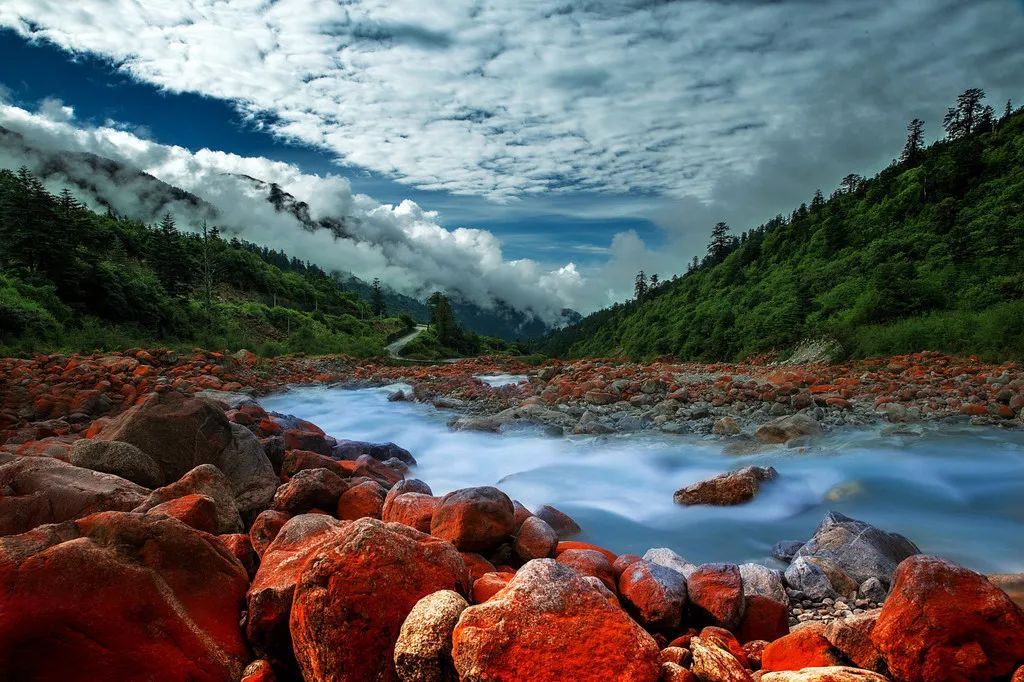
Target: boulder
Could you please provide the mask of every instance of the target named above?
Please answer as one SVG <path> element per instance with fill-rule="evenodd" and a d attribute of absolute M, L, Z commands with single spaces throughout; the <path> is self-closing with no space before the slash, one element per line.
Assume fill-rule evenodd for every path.
<path fill-rule="evenodd" d="M 690 607 L 700 622 L 732 630 L 738 627 L 743 616 L 745 605 L 743 584 L 739 567 L 733 564 L 705 564 L 698 567 L 686 580 L 689 596 Z"/>
<path fill-rule="evenodd" d="M 824 631 L 825 638 L 849 660 L 858 667 L 870 670 L 880 671 L 884 670 L 880 653 L 871 640 L 871 634 L 882 609 L 874 609 L 861 613 L 833 620 L 828 623 Z"/>
<path fill-rule="evenodd" d="M 537 516 L 531 516 L 521 525 L 515 537 L 514 550 L 521 561 L 525 562 L 534 559 L 551 557 L 558 542 L 558 537 L 554 530 L 547 523 Z"/>
<path fill-rule="evenodd" d="M 412 492 L 398 495 L 386 501 L 382 509 L 381 519 L 387 522 L 395 522 L 403 524 L 425 533 L 430 532 L 434 515 L 441 503 L 441 498 L 426 494 Z"/>
<path fill-rule="evenodd" d="M 305 679 L 326 682 L 389 679 L 394 677 L 394 649 L 403 622 L 420 599 L 439 590 L 468 591 L 468 577 L 461 557 L 451 544 L 403 525 L 364 518 L 349 523 L 305 563 L 295 589 L 290 625 L 295 655 Z"/>
<path fill-rule="evenodd" d="M 0 464 L 0 536 L 22 533 L 44 524 L 58 523 L 83 517 L 101 511 L 129 511 L 144 500 L 149 491 L 123 478 L 79 467 L 54 459 L 42 457 L 19 457 Z"/>
<path fill-rule="evenodd" d="M 514 575 L 513 573 L 498 572 L 497 571 L 485 573 L 473 582 L 472 589 L 472 601 L 477 604 L 486 602 L 501 590 L 505 588 Z"/>
<path fill-rule="evenodd" d="M 150 509 L 147 513 L 155 515 L 160 514 L 176 519 L 195 529 L 212 534 L 218 534 L 218 520 L 216 504 L 213 499 L 205 495 L 197 494 L 191 494 L 164 502 Z"/>
<path fill-rule="evenodd" d="M 156 507 L 172 500 L 193 495 L 202 495 L 211 499 L 215 505 L 217 520 L 217 533 L 242 533 L 243 526 L 230 484 L 225 475 L 215 466 L 207 464 L 199 466 L 183 475 L 180 479 L 149 494 L 146 499 L 132 511 L 142 513 L 148 512 Z"/>
<path fill-rule="evenodd" d="M 571 517 L 557 509 L 549 505 L 542 505 L 534 512 L 535 516 L 539 517 L 555 530 L 559 539 L 565 539 L 581 532 L 581 528 Z"/>
<path fill-rule="evenodd" d="M 463 596 L 451 590 L 442 590 L 423 597 L 415 604 L 402 625 L 395 646 L 394 662 L 397 678 L 403 682 L 458 682 L 451 655 L 453 631 L 461 614 L 469 605 Z"/>
<path fill-rule="evenodd" d="M 583 576 L 591 576 L 597 578 L 613 593 L 617 591 L 618 577 L 605 556 L 600 552 L 593 550 L 581 549 L 565 550 L 557 556 L 557 561 L 570 567 Z"/>
<path fill-rule="evenodd" d="M 783 603 L 788 603 L 788 597 L 783 582 L 783 573 L 778 570 L 769 568 L 761 564 L 753 563 L 746 563 L 738 565 L 743 584 L 744 593 L 747 597 L 757 595 L 770 598 Z"/>
<path fill-rule="evenodd" d="M 261 561 L 247 594 L 247 612 L 246 635 L 256 651 L 271 658 L 287 661 L 291 660 L 291 639 L 289 629 L 289 620 L 296 583 L 306 561 L 327 541 L 339 535 L 346 524 L 324 514 L 305 514 L 293 518 L 284 524 L 262 555 Z"/>
<path fill-rule="evenodd" d="M 459 552 L 467 569 L 471 581 L 475 581 L 483 575 L 496 570 L 495 566 L 489 561 L 479 554 L 470 552 Z"/>
<path fill-rule="evenodd" d="M 802 547 L 805 542 L 799 541 L 780 541 L 773 546 L 771 553 L 773 557 L 783 562 L 788 563 L 792 561 L 796 554 Z"/>
<path fill-rule="evenodd" d="M 758 440 L 765 443 L 784 443 L 792 439 L 804 436 L 814 436 L 822 433 L 821 425 L 815 420 L 807 415 L 798 413 L 797 414 L 780 417 L 757 428 L 754 433 L 754 437 Z"/>
<path fill-rule="evenodd" d="M 892 588 L 872 631 L 871 639 L 881 654 L 893 678 L 901 682 L 920 682 L 936 680 L 991 680 L 1009 677 L 1024 661 L 1024 612 L 1001 590 L 980 575 L 939 558 L 917 555 L 903 561 L 895 573 Z"/>
<path fill-rule="evenodd" d="M 627 610 L 646 628 L 667 633 L 671 633 L 680 627 L 688 598 L 686 578 L 679 572 L 645 560 L 641 560 L 632 564 L 623 571 L 618 582 L 618 592 Z"/>
<path fill-rule="evenodd" d="M 248 535 L 241 533 L 239 534 L 226 534 L 217 536 L 217 538 L 242 565 L 246 570 L 247 575 L 251 578 L 255 575 L 256 570 L 259 560 L 252 546 Z"/>
<path fill-rule="evenodd" d="M 333 457 L 340 459 L 356 460 L 360 455 L 367 455 L 383 463 L 392 458 L 396 458 L 408 465 L 413 466 L 418 464 L 409 451 L 391 442 L 383 443 L 376 443 L 339 439 L 332 450 Z"/>
<path fill-rule="evenodd" d="M 466 682 L 482 682 L 486 680 L 529 680 L 533 682 L 603 682 L 614 679 L 620 682 L 657 682 L 660 670 L 659 648 L 654 639 L 618 608 L 609 603 L 603 594 L 569 568 L 550 559 L 539 559 L 526 563 L 502 592 L 484 604 L 470 607 L 462 613 L 453 636 L 453 656 L 460 679 Z"/>
<path fill-rule="evenodd" d="M 812 538 L 796 552 L 796 557 L 823 557 L 832 561 L 847 575 L 859 584 L 873 577 L 878 578 L 886 587 L 890 584 L 892 575 L 899 563 L 908 557 L 919 553 L 919 549 L 909 540 L 901 535 L 881 530 L 867 523 L 853 519 L 837 512 L 829 512 L 817 528 Z"/>
<path fill-rule="evenodd" d="M 354 520 L 365 517 L 380 518 L 385 497 L 385 493 L 379 484 L 373 481 L 365 481 L 350 488 L 341 494 L 336 505 L 338 518 L 345 520 Z"/>
<path fill-rule="evenodd" d="M 332 512 L 337 508 L 340 496 L 348 489 L 350 484 L 348 480 L 325 468 L 303 469 L 292 475 L 288 482 L 278 487 L 273 497 L 272 509 L 294 515 L 303 514 L 313 510 Z"/>
<path fill-rule="evenodd" d="M 834 598 L 838 596 L 828 576 L 816 562 L 811 561 L 808 557 L 800 556 L 795 559 L 787 568 L 784 574 L 785 581 L 791 588 L 800 592 L 807 598 L 818 601 L 828 598 Z"/>
<path fill-rule="evenodd" d="M 153 459 L 133 445 L 117 441 L 102 441 L 82 439 L 75 442 L 71 450 L 69 462 L 77 466 L 115 475 L 147 488 L 157 488 L 166 482 L 162 471 Z"/>
<path fill-rule="evenodd" d="M 645 553 L 642 558 L 647 561 L 672 569 L 686 577 L 688 577 L 697 569 L 697 565 L 688 561 L 672 550 L 667 548 L 652 548 Z"/>
<path fill-rule="evenodd" d="M 777 471 L 772 467 L 749 466 L 742 469 L 722 474 L 677 490 L 672 497 L 675 503 L 688 506 L 699 505 L 731 506 L 748 502 L 756 495 L 762 482 L 777 478 Z"/>
<path fill-rule="evenodd" d="M 23 535 L 0 538 L 0 646 L 0 669 L 4 678 L 14 680 L 188 680 L 226 682 L 240 678 L 249 655 L 238 621 L 248 579 L 243 567 L 214 536 L 198 532 L 173 518 L 121 512 L 103 512 L 65 523 L 43 526 Z"/>
<path fill-rule="evenodd" d="M 258 557 L 262 558 L 267 548 L 276 537 L 280 530 L 291 517 L 288 513 L 272 510 L 266 510 L 256 517 L 249 531 L 249 536 L 251 544 Z"/>
<path fill-rule="evenodd" d="M 842 654 L 824 636 L 824 623 L 812 622 L 769 644 L 764 649 L 761 660 L 762 670 L 769 672 L 774 671 L 799 670 L 810 667 L 827 667 L 845 664 Z"/>
<path fill-rule="evenodd" d="M 780 602 L 774 599 L 758 595 L 754 595 L 745 597 L 745 608 L 742 620 L 736 632 L 737 639 L 742 643 L 759 640 L 773 641 L 789 633 L 789 626 L 788 622 L 789 612 L 788 602 Z"/>
<path fill-rule="evenodd" d="M 760 682 L 889 682 L 888 678 L 875 672 L 844 666 L 831 666 L 827 667 L 811 667 L 796 671 L 769 672 L 761 675 Z"/>
<path fill-rule="evenodd" d="M 434 513 L 431 522 L 430 534 L 451 542 L 459 551 L 489 551 L 506 541 L 513 531 L 514 511 L 512 503 L 508 496 L 496 488 L 487 486 L 457 490 L 444 496 Z"/>
<path fill-rule="evenodd" d="M 701 682 L 752 682 L 753 678 L 745 667 L 727 648 L 720 646 L 718 642 L 710 641 L 698 636 L 690 640 L 690 649 L 692 657 L 691 670 Z"/>

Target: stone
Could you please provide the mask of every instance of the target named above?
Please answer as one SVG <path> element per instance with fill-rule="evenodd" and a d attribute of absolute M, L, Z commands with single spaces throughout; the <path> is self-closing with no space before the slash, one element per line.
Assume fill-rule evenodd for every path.
<path fill-rule="evenodd" d="M 557 509 L 549 505 L 543 505 L 535 511 L 535 515 L 543 520 L 554 529 L 557 534 L 559 539 L 565 539 L 581 532 L 581 528 L 571 517 Z"/>
<path fill-rule="evenodd" d="M 789 633 L 789 608 L 787 602 L 780 602 L 774 599 L 758 595 L 754 595 L 745 597 L 745 608 L 742 620 L 736 631 L 736 636 L 741 643 L 759 640 L 773 641 Z"/>
<path fill-rule="evenodd" d="M 401 494 L 386 500 L 382 510 L 381 518 L 385 521 L 401 523 L 425 533 L 430 533 L 433 517 L 441 503 L 441 499 L 428 494 L 410 492 Z"/>
<path fill-rule="evenodd" d="M 381 443 L 347 440 L 338 440 L 332 451 L 333 458 L 355 460 L 361 455 L 367 455 L 383 463 L 392 458 L 396 458 L 408 465 L 414 466 L 418 463 L 409 451 L 391 442 Z"/>
<path fill-rule="evenodd" d="M 660 682 L 700 682 L 692 671 L 678 664 L 671 662 L 663 662 L 661 668 Z"/>
<path fill-rule="evenodd" d="M 505 587 L 515 574 L 495 571 L 484 574 L 473 582 L 472 591 L 472 597 L 473 603 L 483 603 L 487 601 Z"/>
<path fill-rule="evenodd" d="M 82 439 L 75 442 L 72 447 L 69 460 L 71 464 L 96 471 L 115 475 L 150 489 L 161 486 L 166 482 L 162 471 L 153 459 L 133 445 L 117 441 L 101 441 Z"/>
<path fill-rule="evenodd" d="M 475 581 L 483 575 L 496 570 L 495 566 L 489 561 L 482 556 L 476 553 L 466 552 L 459 552 L 461 556 L 469 574 L 471 581 Z"/>
<path fill-rule="evenodd" d="M 465 594 L 469 589 L 467 572 L 459 554 L 450 543 L 400 524 L 364 518 L 346 524 L 336 537 L 323 545 L 308 559 L 300 573 L 292 605 L 290 626 L 295 656 L 305 679 L 332 682 L 394 678 L 395 647 L 402 624 L 420 599 L 439 590 L 451 590 Z M 509 500 L 509 520 L 511 524 L 511 504 Z"/>
<path fill-rule="evenodd" d="M 533 516 L 524 521 L 515 537 L 514 549 L 518 557 L 524 562 L 534 559 L 551 557 L 558 542 L 558 537 L 554 530 L 541 517 Z"/>
<path fill-rule="evenodd" d="M 680 626 L 688 600 L 687 581 L 678 571 L 644 560 L 631 564 L 620 576 L 618 584 L 618 592 L 627 610 L 642 625 L 646 628 L 667 633 L 677 630 Z"/>
<path fill-rule="evenodd" d="M 783 637 L 771 642 L 763 651 L 761 662 L 763 671 L 800 670 L 804 668 L 836 666 L 844 663 L 842 655 L 824 636 L 824 623 L 816 622 L 804 626 Z"/>
<path fill-rule="evenodd" d="M 759 441 L 766 443 L 784 443 L 792 439 L 804 436 L 816 436 L 822 433 L 821 425 L 815 420 L 807 415 L 798 413 L 793 415 L 782 416 L 757 428 L 754 433 L 754 437 Z"/>
<path fill-rule="evenodd" d="M 266 548 L 270 545 L 286 522 L 292 517 L 288 513 L 272 510 L 266 510 L 257 516 L 249 530 L 250 542 L 258 557 L 263 558 Z"/>
<path fill-rule="evenodd" d="M 212 534 L 218 534 L 218 520 L 216 504 L 213 499 L 205 495 L 191 494 L 164 502 L 152 508 L 146 513 L 155 515 L 160 514 L 176 519 L 195 529 Z"/>
<path fill-rule="evenodd" d="M 242 565 L 250 579 L 255 575 L 256 570 L 259 560 L 252 546 L 248 536 L 243 533 L 237 534 L 224 534 L 216 537 Z"/>
<path fill-rule="evenodd" d="M 832 620 L 825 625 L 824 637 L 851 662 L 861 668 L 877 671 L 883 671 L 883 665 L 881 655 L 871 640 L 871 634 L 882 609 L 872 609 L 863 613 Z"/>
<path fill-rule="evenodd" d="M 240 682 L 277 682 L 277 677 L 270 662 L 263 659 L 257 659 L 248 665 L 243 672 L 243 676 Z"/>
<path fill-rule="evenodd" d="M 792 561 L 796 554 L 802 547 L 804 542 L 799 541 L 780 541 L 773 546 L 771 553 L 773 557 L 783 562 L 788 563 Z"/>
<path fill-rule="evenodd" d="M 703 564 L 686 579 L 691 609 L 702 623 L 718 626 L 730 630 L 735 630 L 739 625 L 744 613 L 745 605 L 743 584 L 739 568 L 734 564 Z"/>
<path fill-rule="evenodd" d="M 701 682 L 752 682 L 753 678 L 744 666 L 729 650 L 714 642 L 707 641 L 701 637 L 693 637 L 690 641 L 690 649 L 692 656 L 691 670 Z"/>
<path fill-rule="evenodd" d="M 7 462 L 0 461 L 0 536 L 23 533 L 41 525 L 77 519 L 101 511 L 130 511 L 144 500 L 149 490 L 118 476 L 98 472 L 46 457 L 19 457 Z"/>
<path fill-rule="evenodd" d="M 888 586 L 897 565 L 906 558 L 919 553 L 919 548 L 902 535 L 881 530 L 864 522 L 853 519 L 837 512 L 829 512 L 817 528 L 813 536 L 797 553 L 797 557 L 823 557 L 831 560 L 858 584 L 873 577 L 878 578 L 884 585 Z"/>
<path fill-rule="evenodd" d="M 729 436 L 738 435 L 741 431 L 740 427 L 736 420 L 730 416 L 724 416 L 717 420 L 712 427 L 712 432 L 717 435 Z"/>
<path fill-rule="evenodd" d="M 172 518 L 123 512 L 102 512 L 69 522 L 43 526 L 22 535 L 0 538 L 0 647 L 0 669 L 5 680 L 80 680 L 85 682 L 117 680 L 189 680 L 216 682 L 239 679 L 250 656 L 238 622 L 248 581 L 244 568 L 215 537 L 195 530 Z"/>
<path fill-rule="evenodd" d="M 486 603 L 470 607 L 462 613 L 453 636 L 453 656 L 460 681 L 481 682 L 488 680 L 529 680 L 533 682 L 602 682 L 613 679 L 619 682 L 657 682 L 660 671 L 659 648 L 655 640 L 621 610 L 608 602 L 604 595 L 568 567 L 549 559 L 538 559 L 524 565 L 504 590 Z"/>
<path fill-rule="evenodd" d="M 573 549 L 565 551 L 558 555 L 557 561 L 571 567 L 579 574 L 583 576 L 591 576 L 596 578 L 610 590 L 614 593 L 617 589 L 618 576 L 604 554 L 595 550 L 581 549 Z"/>
<path fill-rule="evenodd" d="M 838 595 L 833 588 L 828 576 L 817 563 L 810 561 L 806 556 L 798 556 L 787 568 L 784 574 L 785 581 L 791 588 L 804 594 L 807 598 L 817 601 L 827 598 L 835 599 Z"/>
<path fill-rule="evenodd" d="M 171 500 L 196 494 L 206 496 L 212 500 L 216 509 L 217 523 L 217 533 L 224 533 L 228 534 L 242 532 L 243 525 L 231 486 L 225 475 L 215 466 L 207 464 L 199 466 L 183 475 L 180 479 L 156 490 L 149 494 L 146 499 L 133 510 L 140 513 L 145 513 Z"/>
<path fill-rule="evenodd" d="M 512 534 L 514 514 L 512 502 L 503 492 L 493 487 L 477 487 L 458 490 L 445 495 L 434 512 L 431 522 L 430 534 L 451 542 L 459 551 L 491 551 L 507 539 Z"/>
<path fill-rule="evenodd" d="M 780 602 L 787 603 L 788 599 L 783 582 L 783 573 L 778 570 L 769 568 L 761 564 L 753 563 L 746 563 L 738 565 L 743 584 L 744 593 L 747 597 L 757 595 L 770 598 Z"/>
<path fill-rule="evenodd" d="M 672 550 L 667 548 L 651 548 L 643 556 L 644 560 L 672 569 L 686 577 L 688 577 L 697 569 L 697 565 L 688 561 Z"/>
<path fill-rule="evenodd" d="M 872 631 L 871 640 L 881 654 L 892 676 L 901 682 L 920 682 L 935 680 L 991 680 L 1008 677 L 1024 662 L 1024 612 L 1000 589 L 978 574 L 936 557 L 917 555 L 903 561 L 895 572 L 892 588 Z"/>
<path fill-rule="evenodd" d="M 451 656 L 453 632 L 461 614 L 469 605 L 463 596 L 451 590 L 440 590 L 424 597 L 415 604 L 402 625 L 395 646 L 394 661 L 397 678 L 402 682 L 458 682 Z"/>
<path fill-rule="evenodd" d="M 348 479 L 341 478 L 335 473 L 325 468 L 303 469 L 292 475 L 288 482 L 278 488 L 272 500 L 272 508 L 292 515 L 303 514 L 313 510 L 333 511 L 337 508 L 339 498 L 350 486 Z"/>
<path fill-rule="evenodd" d="M 887 589 L 878 578 L 871 577 L 864 581 L 858 588 L 858 594 L 863 598 L 876 603 L 880 603 L 884 601 L 888 593 Z"/>
<path fill-rule="evenodd" d="M 875 672 L 844 666 L 830 666 L 828 667 L 810 667 L 797 671 L 786 671 L 765 673 L 760 677 L 760 682 L 889 682 L 888 678 Z"/>
<path fill-rule="evenodd" d="M 687 506 L 698 505 L 732 506 L 748 502 L 756 495 L 762 482 L 777 478 L 777 471 L 772 467 L 749 466 L 739 470 L 722 474 L 677 490 L 673 496 L 673 502 Z"/>
<path fill-rule="evenodd" d="M 513 500 L 513 517 L 513 532 L 517 533 L 522 524 L 528 518 L 534 516 L 524 505 L 517 500 Z"/>
<path fill-rule="evenodd" d="M 366 481 L 350 488 L 341 494 L 336 505 L 337 517 L 344 520 L 354 520 L 365 517 L 380 519 L 385 497 L 385 493 L 377 483 L 372 481 Z"/>

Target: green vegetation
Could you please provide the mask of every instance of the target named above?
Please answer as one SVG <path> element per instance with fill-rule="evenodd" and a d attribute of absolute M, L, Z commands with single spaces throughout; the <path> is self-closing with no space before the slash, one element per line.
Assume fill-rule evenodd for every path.
<path fill-rule="evenodd" d="M 399 354 L 410 359 L 425 360 L 436 360 L 485 354 L 522 354 L 522 348 L 517 344 L 510 344 L 499 338 L 484 336 L 465 330 L 457 323 L 447 296 L 436 291 L 428 300 L 428 304 L 430 326 L 402 348 Z"/>
<path fill-rule="evenodd" d="M 762 352 L 785 351 L 806 337 L 833 336 L 854 357 L 932 350 L 978 354 L 989 359 L 1024 358 L 1024 112 L 1010 110 L 997 122 L 990 107 L 982 107 L 983 92 L 969 89 L 945 117 L 948 138 L 924 149 L 921 120 L 912 122 L 903 156 L 870 180 L 850 174 L 829 200 L 817 192 L 809 205 L 802 205 L 787 218 L 779 216 L 737 238 L 721 223 L 714 228 L 707 257 L 694 260 L 686 274 L 653 284 L 640 274 L 634 300 L 598 312 L 543 339 L 538 348 L 565 357 L 608 356 L 647 358 L 668 354 L 687 359 L 712 360 L 738 359 Z"/>
<path fill-rule="evenodd" d="M 413 327 L 410 317 L 384 318 L 382 306 L 375 317 L 367 303 L 343 289 L 339 275 L 329 276 L 316 266 L 237 239 L 226 240 L 205 225 L 197 232 L 180 232 L 169 215 L 156 227 L 110 214 L 98 215 L 79 204 L 66 190 L 54 197 L 26 170 L 0 170 L 0 353 L 11 354 L 52 350 L 107 350 L 146 345 L 194 346 L 232 350 L 244 347 L 267 356 L 288 352 L 341 353 L 364 357 L 382 353 L 386 342 Z"/>

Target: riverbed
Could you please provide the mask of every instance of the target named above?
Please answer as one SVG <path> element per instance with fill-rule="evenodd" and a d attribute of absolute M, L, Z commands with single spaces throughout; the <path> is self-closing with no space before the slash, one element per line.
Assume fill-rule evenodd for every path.
<path fill-rule="evenodd" d="M 387 401 L 388 394 L 409 387 L 397 384 L 367 389 L 297 388 L 262 399 L 264 408 L 308 419 L 337 438 L 394 442 L 411 451 L 418 461 L 410 474 L 427 482 L 437 495 L 468 486 L 495 485 L 530 508 L 549 503 L 572 515 L 584 529 L 579 538 L 619 552 L 642 553 L 650 547 L 668 547 L 695 563 L 716 561 L 772 563 L 769 549 L 779 540 L 805 540 L 827 511 L 835 510 L 909 537 L 922 549 L 987 573 L 1024 571 L 1024 432 L 963 424 L 925 424 L 906 429 L 878 427 L 834 430 L 804 449 L 775 447 L 758 454 L 739 457 L 723 453 L 724 441 L 697 437 L 644 434 L 572 438 L 550 438 L 539 428 L 519 427 L 500 434 L 450 431 L 445 424 L 455 413 L 425 404 Z M 677 488 L 726 471 L 753 464 L 776 467 L 780 477 L 764 485 L 755 500 L 737 507 L 680 507 L 671 501 Z M 487 377 L 493 385 L 516 382 L 515 375 Z"/>

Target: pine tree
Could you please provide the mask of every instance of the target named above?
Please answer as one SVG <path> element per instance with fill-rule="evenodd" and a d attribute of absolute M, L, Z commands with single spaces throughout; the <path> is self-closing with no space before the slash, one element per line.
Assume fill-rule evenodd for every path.
<path fill-rule="evenodd" d="M 1003 118 L 1004 119 L 1008 118 L 1012 113 L 1013 110 L 1012 105 L 1012 100 L 1008 99 L 1006 103 Z"/>
<path fill-rule="evenodd" d="M 371 308 L 374 316 L 379 318 L 386 315 L 386 307 L 381 284 L 379 278 L 375 278 L 372 283 L 371 300 Z"/>
<path fill-rule="evenodd" d="M 982 110 L 977 128 L 979 131 L 986 132 L 990 132 L 994 131 L 996 122 L 995 111 L 990 105 L 986 105 Z"/>
<path fill-rule="evenodd" d="M 924 148 L 924 123 L 921 119 L 915 118 L 906 126 L 908 133 L 906 143 L 900 157 L 901 162 L 914 163 L 919 157 L 921 152 Z"/>
<path fill-rule="evenodd" d="M 434 292 L 427 301 L 430 315 L 430 323 L 434 328 L 438 339 L 441 345 L 453 349 L 458 350 L 461 345 L 461 331 L 456 322 L 449 302 L 446 296 L 440 292 Z"/>
<path fill-rule="evenodd" d="M 844 177 L 840 185 L 842 191 L 847 194 L 853 194 L 860 190 L 864 182 L 864 178 L 860 175 L 851 173 Z"/>
<path fill-rule="evenodd" d="M 708 246 L 707 260 L 712 264 L 716 264 L 722 261 L 735 246 L 736 240 L 730 233 L 730 227 L 724 222 L 719 222 L 712 228 L 711 237 Z M 806 205 L 803 205 L 804 212 L 806 212 Z"/>
<path fill-rule="evenodd" d="M 215 313 L 213 302 L 213 295 L 214 287 L 217 281 L 219 270 L 219 249 L 220 243 L 219 232 L 216 228 L 210 229 L 205 220 L 201 227 L 200 272 L 200 283 L 202 291 L 204 308 L 206 312 L 208 333 L 212 333 L 214 325 Z"/>
<path fill-rule="evenodd" d="M 815 191 L 810 206 L 810 210 L 818 210 L 824 206 L 825 202 L 821 189 L 820 188 Z"/>
<path fill-rule="evenodd" d="M 971 88 L 966 90 L 958 97 L 956 106 L 948 109 L 943 122 L 944 127 L 950 139 L 960 139 L 972 133 L 978 128 L 983 112 L 982 101 L 985 95 L 984 90 L 979 88 Z"/>
<path fill-rule="evenodd" d="M 650 276 L 649 281 L 649 290 L 653 290 L 658 286 L 659 282 L 659 276 L 655 273 Z"/>
<path fill-rule="evenodd" d="M 642 269 L 635 277 L 634 296 L 637 301 L 641 301 L 646 295 L 648 290 L 648 286 L 646 276 Z"/>

